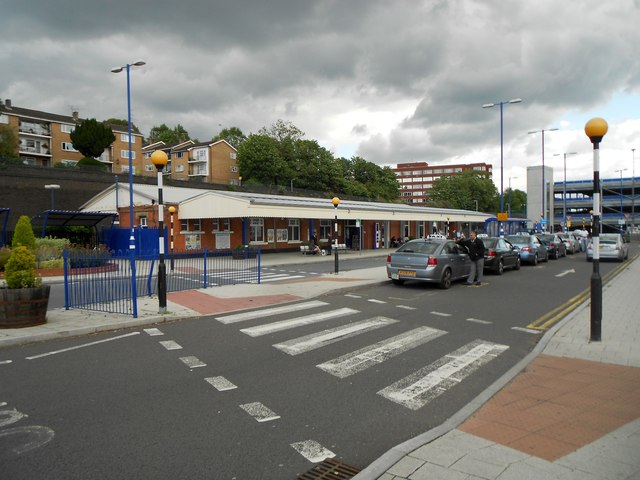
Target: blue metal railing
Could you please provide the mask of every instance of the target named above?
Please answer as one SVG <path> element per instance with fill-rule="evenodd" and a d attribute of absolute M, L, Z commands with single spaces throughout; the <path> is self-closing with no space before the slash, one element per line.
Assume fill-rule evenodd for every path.
<path fill-rule="evenodd" d="M 105 251 L 65 250 L 64 261 L 65 309 L 74 308 L 135 315 L 138 300 L 132 297 L 131 266 L 131 259 L 128 251 L 109 252 Z M 165 256 L 167 292 L 172 292 L 234 284 L 249 283 L 260 283 L 260 249 L 244 249 L 232 251 L 195 251 L 171 252 Z M 138 295 L 151 296 L 157 294 L 158 255 L 155 253 L 136 257 L 135 261 L 136 273 L 136 288 Z"/>

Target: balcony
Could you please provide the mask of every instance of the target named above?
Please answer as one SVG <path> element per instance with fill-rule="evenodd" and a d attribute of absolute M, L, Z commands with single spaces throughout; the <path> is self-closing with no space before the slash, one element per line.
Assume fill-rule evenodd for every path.
<path fill-rule="evenodd" d="M 24 134 L 39 136 L 50 137 L 51 135 L 50 126 L 47 124 L 22 123 L 21 123 L 19 127 L 19 133 Z"/>
<path fill-rule="evenodd" d="M 49 148 L 37 147 L 32 147 L 20 146 L 19 150 L 20 154 L 23 154 L 38 155 L 51 157 L 51 153 Z"/>

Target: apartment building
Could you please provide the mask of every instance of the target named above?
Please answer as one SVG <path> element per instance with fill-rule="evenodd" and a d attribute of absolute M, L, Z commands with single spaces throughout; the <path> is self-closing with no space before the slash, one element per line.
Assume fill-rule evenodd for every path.
<path fill-rule="evenodd" d="M 0 102 L 0 124 L 8 125 L 15 132 L 19 139 L 18 156 L 25 164 L 43 167 L 53 167 L 58 164 L 74 165 L 84 156 L 74 148 L 70 136 L 77 123 L 81 122 L 77 112 L 73 112 L 71 116 L 61 115 L 19 107 L 13 106 L 10 98 Z M 115 136 L 115 140 L 98 159 L 106 165 L 111 173 L 129 172 L 129 147 L 127 127 L 119 125 L 109 125 Z M 137 173 L 142 163 L 142 155 L 143 135 L 136 133 L 132 133 L 132 157 L 133 173 Z"/>
<path fill-rule="evenodd" d="M 172 180 L 197 181 L 210 183 L 238 185 L 240 181 L 239 170 L 237 163 L 237 150 L 225 140 L 198 143 L 190 140 L 174 145 L 166 145 L 163 141 L 147 145 L 143 149 L 143 175 L 155 175 L 156 169 L 151 160 L 152 153 L 157 150 L 162 150 L 167 153 L 168 161 L 165 171 Z"/>
<path fill-rule="evenodd" d="M 490 176 L 492 172 L 492 166 L 485 163 L 481 163 L 429 166 L 427 162 L 399 163 L 393 170 L 400 184 L 400 195 L 403 200 L 411 204 L 419 204 L 426 203 L 429 198 L 429 191 L 433 186 L 433 182 L 442 176 L 448 176 L 460 173 L 466 170 L 471 170 L 488 173 Z"/>

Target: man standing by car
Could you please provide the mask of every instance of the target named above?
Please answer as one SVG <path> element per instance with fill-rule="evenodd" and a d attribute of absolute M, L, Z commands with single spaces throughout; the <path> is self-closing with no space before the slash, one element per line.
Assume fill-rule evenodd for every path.
<path fill-rule="evenodd" d="M 467 249 L 471 263 L 471 268 L 469 276 L 466 283 L 468 285 L 481 285 L 483 276 L 484 260 L 485 247 L 483 242 L 477 236 L 476 231 L 470 231 L 470 239 L 461 239 L 456 241 Z"/>

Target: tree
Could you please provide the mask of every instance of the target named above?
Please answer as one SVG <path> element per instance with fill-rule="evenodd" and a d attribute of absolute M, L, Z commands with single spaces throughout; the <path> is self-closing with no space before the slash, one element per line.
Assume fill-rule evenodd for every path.
<path fill-rule="evenodd" d="M 108 146 L 112 144 L 115 140 L 115 136 L 110 128 L 94 119 L 88 119 L 83 121 L 70 133 L 71 140 L 75 149 L 79 151 L 86 157 L 90 157 L 95 158 L 100 156 Z"/>
<path fill-rule="evenodd" d="M 251 180 L 269 184 L 284 184 L 287 179 L 291 178 L 288 167 L 281 157 L 278 144 L 276 140 L 267 136 L 258 134 L 252 134 L 238 147 L 238 163 L 243 180 Z"/>
<path fill-rule="evenodd" d="M 103 123 L 106 125 L 123 126 L 128 128 L 128 121 L 125 119 L 121 119 L 112 118 L 105 120 Z M 137 126 L 136 126 L 133 122 L 131 127 L 133 133 L 140 133 L 140 132 Z"/>
<path fill-rule="evenodd" d="M 510 205 L 510 211 L 517 213 L 525 213 L 527 204 L 527 196 L 526 192 L 516 189 L 511 189 L 507 188 L 504 193 L 504 201 L 505 205 Z"/>
<path fill-rule="evenodd" d="M 475 210 L 476 206 L 475 202 L 478 201 L 478 210 L 488 212 L 496 212 L 499 207 L 499 196 L 495 186 L 487 173 L 471 170 L 462 171 L 464 172 L 449 176 L 442 176 L 433 182 L 433 186 L 430 193 L 430 199 L 432 204 L 439 207 L 471 210 Z"/>
<path fill-rule="evenodd" d="M 7 125 L 0 125 L 0 158 L 14 159 L 17 158 L 19 144 L 19 140 L 13 129 Z"/>
<path fill-rule="evenodd" d="M 155 126 L 151 128 L 149 136 L 147 140 L 151 143 L 162 141 L 169 145 L 175 145 L 191 139 L 188 132 L 183 126 L 179 124 L 172 128 L 163 123 L 159 126 Z"/>
<path fill-rule="evenodd" d="M 19 217 L 14 230 L 12 241 L 12 247 L 23 246 L 34 251 L 36 242 L 35 237 L 30 218 L 25 215 Z"/>
<path fill-rule="evenodd" d="M 247 138 L 241 130 L 237 127 L 229 127 L 231 128 L 226 128 L 220 131 L 220 133 L 212 138 L 212 142 L 221 140 L 225 140 L 237 149 Z"/>

